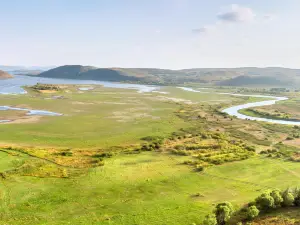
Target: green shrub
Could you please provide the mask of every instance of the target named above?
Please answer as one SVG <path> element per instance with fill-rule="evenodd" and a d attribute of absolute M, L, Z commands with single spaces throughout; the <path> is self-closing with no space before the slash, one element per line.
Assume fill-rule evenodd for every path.
<path fill-rule="evenodd" d="M 249 151 L 254 152 L 256 151 L 256 148 L 253 146 L 245 146 L 245 149 Z"/>
<path fill-rule="evenodd" d="M 196 171 L 200 171 L 198 172 L 204 171 L 205 167 L 202 165 L 196 165 Z"/>
<path fill-rule="evenodd" d="M 98 158 L 111 158 L 113 155 L 113 153 L 111 153 L 107 152 L 109 153 L 106 153 L 96 154 L 91 157 Z"/>
<path fill-rule="evenodd" d="M 217 220 L 215 215 L 213 214 L 209 214 L 211 215 L 207 215 L 204 220 L 203 223 L 203 225 L 217 225 Z"/>
<path fill-rule="evenodd" d="M 252 206 L 248 208 L 247 211 L 247 217 L 250 221 L 251 220 L 259 215 L 259 211 L 256 206 Z"/>
<path fill-rule="evenodd" d="M 176 155 L 186 156 L 190 155 L 188 154 L 190 153 L 184 150 L 172 150 L 172 153 Z"/>
<path fill-rule="evenodd" d="M 222 225 L 226 223 L 231 217 L 231 216 L 234 211 L 232 206 L 231 203 L 227 202 L 223 202 L 225 203 L 220 203 L 216 206 L 215 213 L 217 219 L 217 223 L 220 225 Z"/>
<path fill-rule="evenodd" d="M 258 197 L 257 197 L 255 201 L 256 201 L 256 204 L 260 210 L 267 211 L 268 211 L 273 208 L 275 207 L 274 198 L 271 196 L 269 191 L 266 192 L 262 194 Z"/>
<path fill-rule="evenodd" d="M 269 194 L 273 197 L 274 201 L 274 207 L 278 208 L 279 206 L 280 208 L 283 202 L 283 199 L 279 190 L 274 190 Z"/>
<path fill-rule="evenodd" d="M 287 189 L 283 192 L 282 191 L 282 196 L 283 200 L 282 205 L 286 207 L 291 206 L 295 203 L 294 202 L 295 199 L 292 193 L 289 188 Z"/>
<path fill-rule="evenodd" d="M 295 188 L 294 191 L 293 196 L 294 194 L 294 203 L 296 206 L 300 206 L 300 189 L 299 188 Z"/>
<path fill-rule="evenodd" d="M 295 138 L 290 136 L 289 136 L 285 139 L 288 140 L 293 140 Z"/>
<path fill-rule="evenodd" d="M 62 151 L 64 152 L 58 153 L 62 156 L 72 156 L 73 155 L 72 152 L 66 151 Z"/>

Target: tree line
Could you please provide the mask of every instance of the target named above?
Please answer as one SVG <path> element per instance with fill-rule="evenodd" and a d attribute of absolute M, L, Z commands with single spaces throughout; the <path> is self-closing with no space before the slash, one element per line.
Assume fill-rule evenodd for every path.
<path fill-rule="evenodd" d="M 228 202 L 219 203 L 215 208 L 212 214 L 207 215 L 204 220 L 202 224 L 205 225 L 221 225 L 230 224 L 230 220 L 233 216 L 241 219 L 237 224 L 241 225 L 252 220 L 262 214 L 266 214 L 271 212 L 280 208 L 289 207 L 300 207 L 300 188 L 297 187 L 293 189 L 289 188 L 283 191 L 276 189 L 272 190 L 268 190 L 264 192 L 253 201 L 248 203 L 247 205 L 235 211 L 232 204 Z"/>

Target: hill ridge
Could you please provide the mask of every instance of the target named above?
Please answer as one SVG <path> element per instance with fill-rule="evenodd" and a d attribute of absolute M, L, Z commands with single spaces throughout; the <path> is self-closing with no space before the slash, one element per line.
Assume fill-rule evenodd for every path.
<path fill-rule="evenodd" d="M 91 66 L 73 65 L 64 65 L 39 74 L 39 76 L 44 77 L 70 79 L 92 80 L 103 81 L 131 82 L 148 84 L 171 85 L 175 85 L 189 83 L 199 83 L 215 85 L 234 86 L 243 86 L 261 84 L 259 85 L 282 86 L 296 86 L 300 84 L 300 69 L 290 69 L 279 67 L 268 67 L 264 68 L 252 67 L 228 68 L 208 68 L 190 69 L 176 70 L 152 68 L 122 68 L 118 67 L 104 68 L 100 68 Z"/>

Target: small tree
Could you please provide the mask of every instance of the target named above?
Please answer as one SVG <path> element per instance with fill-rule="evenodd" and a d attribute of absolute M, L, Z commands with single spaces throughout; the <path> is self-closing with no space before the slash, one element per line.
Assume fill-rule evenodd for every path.
<path fill-rule="evenodd" d="M 279 190 L 275 189 L 277 190 L 274 190 L 269 194 L 273 197 L 274 201 L 274 207 L 278 208 L 279 206 L 280 208 L 283 202 L 283 199 Z"/>
<path fill-rule="evenodd" d="M 214 214 L 210 214 L 206 216 L 203 222 L 203 225 L 217 225 L 217 220 L 215 215 Z"/>
<path fill-rule="evenodd" d="M 283 192 L 282 193 L 283 202 L 282 205 L 286 207 L 291 206 L 295 203 L 294 202 L 295 199 L 292 193 L 289 188 L 287 189 Z"/>
<path fill-rule="evenodd" d="M 247 215 L 248 219 L 249 219 L 251 220 L 259 215 L 259 211 L 256 206 L 252 206 L 248 208 L 247 211 Z"/>
<path fill-rule="evenodd" d="M 231 203 L 227 202 L 223 202 L 225 203 L 221 203 L 216 206 L 215 215 L 216 213 L 217 223 L 220 225 L 224 225 L 230 218 L 233 212 L 233 208 Z"/>
<path fill-rule="evenodd" d="M 256 203 L 259 208 L 259 209 L 267 211 L 275 207 L 274 200 L 274 198 L 270 195 L 270 191 L 268 191 L 262 194 L 258 197 L 257 197 L 255 201 L 256 201 Z"/>
<path fill-rule="evenodd" d="M 294 203 L 296 206 L 300 206 L 300 190 L 297 186 L 294 190 L 294 193 L 293 193 L 295 200 L 294 198 Z"/>

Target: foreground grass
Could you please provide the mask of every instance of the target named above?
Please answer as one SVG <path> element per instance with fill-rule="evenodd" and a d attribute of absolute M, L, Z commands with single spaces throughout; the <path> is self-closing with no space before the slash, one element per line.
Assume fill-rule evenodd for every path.
<path fill-rule="evenodd" d="M 214 167 L 208 169 L 203 173 L 193 172 L 191 168 L 182 164 L 188 157 L 170 155 L 163 153 L 150 152 L 136 155 L 122 155 L 106 160 L 106 164 L 102 167 L 91 169 L 82 175 L 65 178 L 41 178 L 11 174 L 1 182 L 1 224 L 63 224 L 67 222 L 73 224 L 159 224 L 183 224 L 200 223 L 205 215 L 211 211 L 215 203 L 226 200 L 230 200 L 236 205 L 244 204 L 255 197 L 263 190 L 270 186 L 274 188 L 284 188 L 297 185 L 299 180 L 300 164 L 260 158 L 255 158 Z M 3 152 L 1 161 L 6 161 L 5 156 Z M 11 165 L 7 165 L 7 169 L 11 169 Z M 13 156 L 17 158 L 21 156 Z"/>

